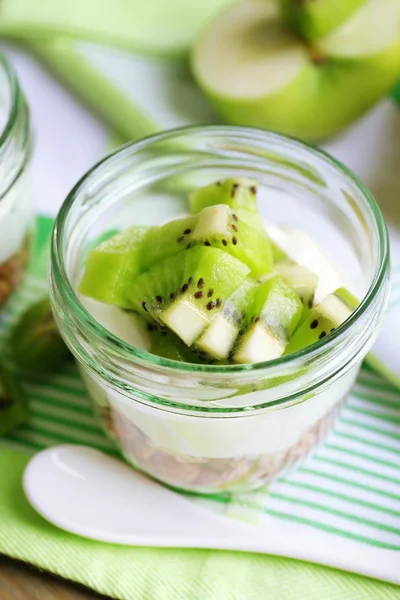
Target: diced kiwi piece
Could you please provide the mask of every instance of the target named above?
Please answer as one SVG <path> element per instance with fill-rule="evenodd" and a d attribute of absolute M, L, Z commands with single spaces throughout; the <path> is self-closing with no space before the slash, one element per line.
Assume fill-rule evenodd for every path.
<path fill-rule="evenodd" d="M 234 212 L 228 205 L 220 204 L 204 208 L 197 216 L 197 221 L 192 236 L 192 243 L 204 242 L 205 246 L 208 242 L 214 247 L 218 247 L 228 252 L 249 266 L 254 277 L 257 277 L 272 271 L 272 257 L 269 239 L 264 230 L 256 230 L 238 216 Z"/>
<path fill-rule="evenodd" d="M 150 316 L 170 329 L 189 346 L 197 339 L 223 306 L 228 296 L 238 287 L 249 273 L 249 268 L 242 262 L 220 249 L 202 246 L 197 246 L 180 252 L 159 262 L 146 272 L 136 278 L 131 288 L 130 298 L 131 306 L 146 318 Z"/>
<path fill-rule="evenodd" d="M 339 288 L 335 290 L 335 295 L 341 299 L 350 309 L 355 310 L 358 306 L 360 302 L 359 301 L 348 289 L 344 287 Z"/>
<path fill-rule="evenodd" d="M 15 374 L 10 369 L 4 365 L 0 365 L 0 436 L 8 432 L 25 421 L 28 415 L 28 404 L 24 393 Z"/>
<path fill-rule="evenodd" d="M 188 347 L 176 336 L 165 328 L 164 330 L 157 328 L 159 327 L 148 324 L 150 328 L 150 352 L 158 356 L 181 362 L 194 362 L 194 355 Z"/>
<path fill-rule="evenodd" d="M 148 228 L 143 226 L 133 226 L 113 236 L 89 251 L 83 276 L 79 288 L 80 293 L 98 301 L 124 308 L 129 308 L 126 295 L 130 283 L 141 271 L 140 258 L 142 254 L 141 245 Z"/>
<path fill-rule="evenodd" d="M 85 251 L 87 253 L 101 244 L 116 236 L 121 233 L 121 229 L 112 228 L 114 229 L 109 229 L 104 231 L 95 238 L 91 240 L 86 244 Z"/>
<path fill-rule="evenodd" d="M 209 364 L 215 362 L 205 353 L 199 352 L 186 346 L 186 344 L 172 332 L 165 327 L 154 327 L 148 323 L 150 342 L 150 352 L 161 357 L 180 362 L 194 363 Z"/>
<path fill-rule="evenodd" d="M 285 354 L 293 353 L 311 345 L 327 336 L 346 320 L 353 313 L 353 307 L 349 305 L 345 297 L 349 294 L 352 296 L 345 288 L 341 288 L 333 293 L 328 295 L 317 305 L 312 309 L 309 315 L 293 336 L 285 350 Z"/>
<path fill-rule="evenodd" d="M 284 279 L 298 295 L 303 304 L 303 308 L 301 320 L 302 323 L 308 316 L 313 305 L 315 292 L 319 281 L 319 277 L 309 269 L 291 261 L 286 262 L 279 262 L 275 264 L 275 271 L 283 277 Z"/>
<path fill-rule="evenodd" d="M 198 349 L 219 360 L 227 358 L 232 348 L 239 333 L 241 326 L 245 322 L 248 308 L 252 301 L 256 290 L 258 286 L 257 282 L 251 277 L 247 277 L 239 287 L 229 296 L 225 302 L 222 310 L 213 320 L 195 344 Z"/>
<path fill-rule="evenodd" d="M 45 298 L 29 307 L 22 315 L 11 333 L 11 345 L 15 362 L 20 368 L 37 373 L 50 373 L 60 370 L 72 357 L 60 334 L 51 310 L 49 299 Z"/>
<path fill-rule="evenodd" d="M 232 209 L 239 218 L 255 229 L 263 228 L 261 217 L 258 210 L 257 201 L 257 181 L 244 177 L 219 180 L 192 192 L 189 197 L 191 212 L 195 214 L 199 212 L 204 208 L 218 204 L 225 204 L 232 208 Z"/>
<path fill-rule="evenodd" d="M 244 331 L 239 337 L 234 349 L 229 358 L 231 362 L 244 363 L 254 363 L 267 361 L 277 358 L 282 355 L 301 317 L 303 306 L 299 297 L 280 275 L 275 275 L 265 282 L 259 285 L 247 312 L 247 326 Z"/>
<path fill-rule="evenodd" d="M 229 206 L 222 204 L 205 207 L 195 216 L 185 218 L 170 222 L 158 228 L 152 228 L 145 236 L 142 247 L 142 257 L 141 262 L 144 270 L 149 268 L 158 261 L 174 254 L 185 248 L 189 248 L 199 244 L 219 248 L 231 254 L 249 266 L 254 276 L 258 277 L 270 272 L 272 268 L 271 252 L 268 243 L 265 243 L 265 237 L 262 233 L 255 231 L 248 225 L 237 217 Z"/>
<path fill-rule="evenodd" d="M 186 255 L 190 250 L 181 250 L 180 252 L 172 256 L 159 261 L 148 270 L 138 276 L 131 284 L 128 294 L 130 308 L 136 311 L 146 321 L 152 324 L 164 325 L 159 317 L 160 310 L 170 305 L 182 290 L 186 281 L 185 276 L 185 271 Z"/>
<path fill-rule="evenodd" d="M 273 262 L 276 263 L 290 260 L 288 256 L 282 249 L 274 240 L 270 239 L 270 240 Z"/>
<path fill-rule="evenodd" d="M 190 241 L 190 234 L 192 233 L 196 220 L 196 216 L 190 216 L 171 221 L 159 227 L 151 227 L 144 237 L 141 252 L 141 262 L 143 271 L 147 270 L 159 261 L 175 254 L 186 248 Z"/>
<path fill-rule="evenodd" d="M 266 232 L 263 220 L 259 212 L 257 202 L 257 183 L 255 180 L 243 177 L 239 177 L 217 181 L 194 191 L 189 195 L 189 200 L 192 213 L 197 213 L 207 207 L 224 204 L 230 207 L 234 215 L 239 219 L 241 223 L 246 223 L 253 231 L 257 231 L 258 236 L 257 242 L 262 244 L 263 250 L 263 257 L 268 256 L 267 263 L 272 265 L 273 259 L 271 245 L 271 240 Z"/>
<path fill-rule="evenodd" d="M 264 223 L 258 209 L 257 200 L 257 188 L 258 184 L 255 180 L 244 177 L 238 177 L 217 181 L 194 191 L 189 195 L 189 200 L 192 213 L 197 213 L 205 208 L 219 204 L 224 204 L 230 207 L 234 215 L 242 222 L 247 224 L 252 230 L 257 232 L 263 246 L 263 254 L 268 256 L 268 263 L 272 264 L 273 260 L 271 244 L 271 241 L 265 229 Z"/>

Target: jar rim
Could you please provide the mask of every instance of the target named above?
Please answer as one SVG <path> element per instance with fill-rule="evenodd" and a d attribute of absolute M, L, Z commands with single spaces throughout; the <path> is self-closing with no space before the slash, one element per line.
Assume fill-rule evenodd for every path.
<path fill-rule="evenodd" d="M 389 244 L 387 227 L 380 209 L 372 194 L 362 181 L 346 166 L 323 150 L 292 137 L 265 130 L 241 126 L 217 125 L 190 125 L 160 132 L 126 144 L 98 162 L 82 177 L 70 192 L 62 205 L 55 221 L 52 238 L 51 253 L 52 276 L 62 287 L 62 296 L 68 299 L 68 306 L 97 338 L 101 338 L 108 348 L 128 361 L 142 365 L 177 373 L 207 376 L 220 375 L 230 376 L 242 373 L 258 373 L 267 374 L 279 367 L 301 367 L 303 361 L 309 361 L 318 356 L 323 349 L 328 351 L 347 335 L 351 331 L 373 301 L 385 280 L 389 265 Z M 195 133 L 206 133 L 210 135 L 248 135 L 280 145 L 288 144 L 293 148 L 305 151 L 311 156 L 321 159 L 350 180 L 360 193 L 364 207 L 369 211 L 375 225 L 379 249 L 379 258 L 370 287 L 358 306 L 347 320 L 328 336 L 301 350 L 269 361 L 242 365 L 208 365 L 180 362 L 158 356 L 130 345 L 102 326 L 87 310 L 80 301 L 71 284 L 66 271 L 63 254 L 64 228 L 69 214 L 79 194 L 84 187 L 111 165 L 133 152 L 141 150 L 152 144 L 175 136 L 190 135 Z"/>

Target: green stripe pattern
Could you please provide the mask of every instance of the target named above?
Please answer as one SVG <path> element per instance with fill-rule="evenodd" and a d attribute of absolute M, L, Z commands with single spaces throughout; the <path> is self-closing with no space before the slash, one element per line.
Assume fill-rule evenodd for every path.
<path fill-rule="evenodd" d="M 226 515 L 264 523 L 278 519 L 297 523 L 381 548 L 400 550 L 400 393 L 365 364 L 338 422 L 324 444 L 295 471 L 280 478 L 266 490 L 235 497 L 227 495 L 199 501 L 219 513 L 223 502 Z M 1 440 L 1 444 L 10 448 L 33 452 L 58 443 L 82 443 L 116 455 L 117 450 L 103 433 L 93 414 L 89 399 L 77 370 L 72 366 L 65 371 L 51 378 L 25 377 L 23 384 L 31 404 L 31 417 L 25 424 Z M 0 318 L 0 355 L 8 355 L 7 334 L 25 306 L 48 293 L 42 257 L 32 267 L 25 283 Z M 400 305 L 400 266 L 393 269 L 394 282 L 390 309 Z M 49 224 L 39 219 L 39 232 L 48 239 Z"/>

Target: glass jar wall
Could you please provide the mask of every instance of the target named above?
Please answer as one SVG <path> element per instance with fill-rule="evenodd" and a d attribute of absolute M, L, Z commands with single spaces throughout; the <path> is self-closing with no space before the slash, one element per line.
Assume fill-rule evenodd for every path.
<path fill-rule="evenodd" d="M 12 68 L 4 56 L 0 54 L 0 309 L 6 302 L 22 280 L 23 273 L 28 262 L 30 246 L 33 233 L 33 216 L 32 197 L 29 173 L 29 161 L 31 154 L 31 138 L 29 113 L 26 101 L 21 90 L 16 76 Z"/>
<path fill-rule="evenodd" d="M 154 477 L 176 487 L 200 493 L 248 490 L 262 485 L 308 454 L 330 431 L 355 378 L 361 362 L 376 336 L 387 302 L 389 285 L 387 231 L 378 207 L 364 185 L 344 167 L 325 154 L 292 139 L 256 129 L 211 126 L 188 128 L 166 132 L 126 146 L 100 163 L 79 182 L 64 203 L 57 220 L 52 244 L 51 292 L 53 308 L 62 334 L 75 356 L 103 426 L 129 462 Z M 147 353 L 145 345 L 132 347 L 105 328 L 93 317 L 97 311 L 76 294 L 88 246 L 107 231 L 139 224 L 155 225 L 188 212 L 188 194 L 195 188 L 228 176 L 247 176 L 259 180 L 259 208 L 264 219 L 278 228 L 291 226 L 312 236 L 339 270 L 353 292 L 363 299 L 350 318 L 330 335 L 307 349 L 263 364 L 215 366 L 179 363 Z"/>

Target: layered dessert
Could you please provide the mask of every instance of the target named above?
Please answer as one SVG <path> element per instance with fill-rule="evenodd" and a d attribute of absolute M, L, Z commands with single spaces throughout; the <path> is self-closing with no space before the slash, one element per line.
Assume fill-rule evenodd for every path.
<path fill-rule="evenodd" d="M 21 282 L 28 260 L 32 233 L 30 231 L 33 213 L 30 188 L 27 173 L 23 173 L 4 196 L 0 200 L 0 309 L 8 299 Z"/>
<path fill-rule="evenodd" d="M 106 236 L 88 252 L 79 288 L 82 303 L 103 326 L 128 343 L 167 360 L 166 365 L 178 369 L 180 363 L 192 363 L 209 369 L 239 365 L 244 367 L 276 360 L 285 355 L 301 352 L 313 344 L 322 344 L 345 322 L 357 305 L 357 301 L 306 235 L 285 233 L 272 225 L 266 228 L 257 208 L 257 181 L 243 178 L 232 178 L 214 182 L 193 192 L 189 198 L 190 214 L 155 227 L 135 226 Z M 143 402 L 135 402 L 84 372 L 87 385 L 106 430 L 116 439 L 127 460 L 147 473 L 174 486 L 203 493 L 246 490 L 264 483 L 308 453 L 329 431 L 356 375 L 357 365 L 329 386 L 323 384 L 303 402 L 286 403 L 284 410 L 274 406 L 274 389 L 286 390 L 288 399 L 296 388 L 297 379 L 307 374 L 294 371 L 276 381 L 266 379 L 238 393 L 227 391 L 225 400 L 204 399 L 203 406 L 246 406 L 246 396 L 260 396 L 252 405 L 263 405 L 263 409 L 238 417 L 225 412 L 223 416 L 181 412 Z M 303 240 L 297 261 L 298 245 L 290 243 L 292 239 Z M 171 379 L 179 377 L 179 372 L 171 371 Z M 305 255 L 311 256 L 311 264 L 303 259 Z"/>

